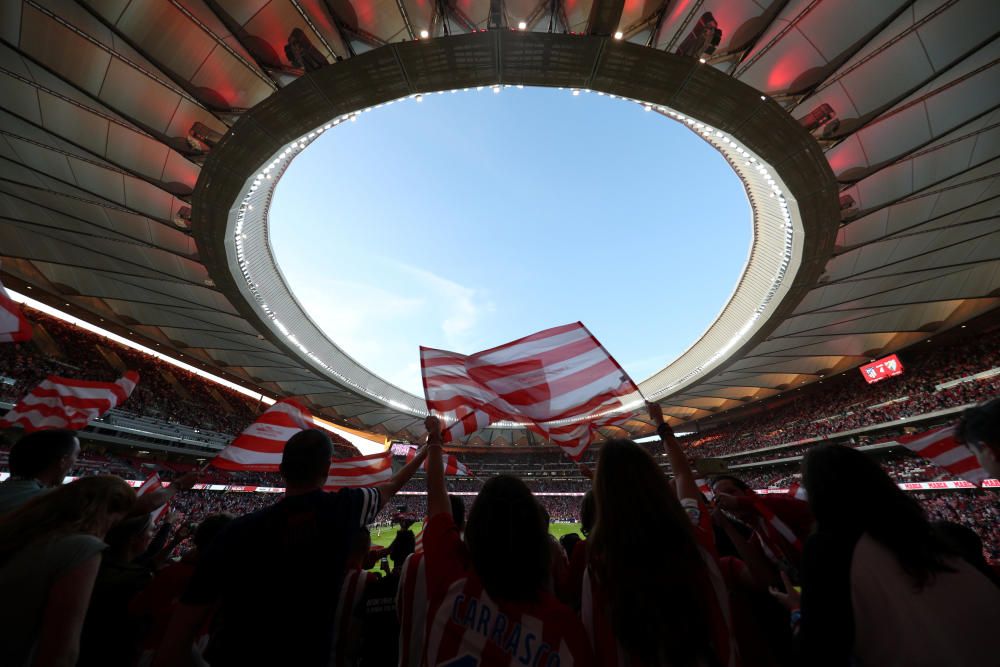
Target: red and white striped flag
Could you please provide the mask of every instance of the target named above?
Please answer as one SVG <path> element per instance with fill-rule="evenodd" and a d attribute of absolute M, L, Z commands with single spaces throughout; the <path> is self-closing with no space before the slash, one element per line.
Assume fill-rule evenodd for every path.
<path fill-rule="evenodd" d="M 473 476 L 466 466 L 452 454 L 443 453 L 444 470 L 445 476 Z M 412 460 L 416 454 L 417 449 L 412 447 L 407 450 L 406 457 L 408 462 Z M 425 460 L 421 467 L 425 472 L 427 469 L 427 461 Z"/>
<path fill-rule="evenodd" d="M 714 493 L 711 485 L 707 479 L 703 478 L 697 478 L 695 482 L 699 490 L 706 499 L 710 501 L 714 499 Z"/>
<path fill-rule="evenodd" d="M 980 485 L 989 475 L 981 465 L 973 452 L 956 438 L 956 426 L 946 426 L 921 433 L 897 438 L 897 442 L 939 467 L 959 476 L 976 485 Z"/>
<path fill-rule="evenodd" d="M 796 481 L 791 483 L 787 491 L 788 495 L 798 500 L 807 501 L 807 496 L 806 489 L 798 482 Z"/>
<path fill-rule="evenodd" d="M 801 553 L 803 546 L 802 542 L 794 531 L 781 519 L 763 502 L 758 499 L 754 504 L 755 508 L 762 519 L 760 524 L 764 532 L 771 541 L 772 544 L 780 544 L 778 537 L 794 549 L 797 553 Z"/>
<path fill-rule="evenodd" d="M 21 342 L 29 340 L 32 335 L 32 330 L 29 322 L 23 314 L 19 305 L 12 300 L 0 282 L 0 342 Z"/>
<path fill-rule="evenodd" d="M 161 481 L 158 474 L 154 472 L 153 474 L 149 476 L 141 486 L 137 489 L 136 494 L 138 498 L 148 493 L 156 492 L 163 488 Z M 168 504 L 164 504 L 151 512 L 153 522 L 157 521 L 162 514 L 168 509 Z"/>
<path fill-rule="evenodd" d="M 293 400 L 283 399 L 273 405 L 212 460 L 212 465 L 219 469 L 276 472 L 279 468 L 285 443 L 296 433 L 313 427 L 312 417 L 308 410 Z"/>
<path fill-rule="evenodd" d="M 0 428 L 8 428 L 18 423 L 27 431 L 50 429 L 83 429 L 90 421 L 98 418 L 127 399 L 140 379 L 138 373 L 129 371 L 115 382 L 101 382 L 71 379 L 52 375 L 38 385 L 15 405 L 0 421 Z"/>
<path fill-rule="evenodd" d="M 336 459 L 332 461 L 328 477 L 324 489 L 328 491 L 349 487 L 367 487 L 388 482 L 392 477 L 391 451 L 387 451 L 370 455 L 343 459 Z"/>
<path fill-rule="evenodd" d="M 421 363 L 425 395 L 429 409 L 443 421 L 445 442 L 468 436 L 493 422 L 505 420 L 523 424 L 559 445 L 575 460 L 579 459 L 589 444 L 596 427 L 622 420 L 623 397 L 634 395 L 635 402 L 641 400 L 637 387 L 612 357 L 580 322 L 543 331 L 503 345 L 468 356 L 449 351 L 420 347 Z"/>

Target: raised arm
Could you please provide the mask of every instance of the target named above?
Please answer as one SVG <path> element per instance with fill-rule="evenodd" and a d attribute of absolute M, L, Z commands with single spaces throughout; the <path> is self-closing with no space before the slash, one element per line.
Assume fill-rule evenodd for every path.
<path fill-rule="evenodd" d="M 376 487 L 380 492 L 380 509 L 385 507 L 392 498 L 411 478 L 424 461 L 427 456 L 427 447 L 422 447 L 411 460 L 398 471 L 393 476 L 389 481 Z"/>
<path fill-rule="evenodd" d="M 425 419 L 425 426 L 428 432 L 427 447 L 427 488 L 428 518 L 444 513 L 451 514 L 451 508 L 445 480 L 442 450 L 442 440 L 440 422 L 437 417 L 429 416 Z"/>
<path fill-rule="evenodd" d="M 700 501 L 700 493 L 698 489 L 695 476 L 670 426 L 665 422 L 660 404 L 648 401 L 649 416 L 656 426 L 672 469 L 678 498 L 683 499 L 688 498 Z"/>

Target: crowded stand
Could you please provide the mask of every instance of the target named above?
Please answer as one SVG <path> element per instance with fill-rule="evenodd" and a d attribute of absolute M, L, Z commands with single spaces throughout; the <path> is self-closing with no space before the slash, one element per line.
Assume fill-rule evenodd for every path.
<path fill-rule="evenodd" d="M 222 386 L 211 384 L 197 375 L 175 367 L 169 367 L 153 358 L 114 342 L 103 340 L 84 330 L 36 311 L 27 311 L 36 333 L 29 342 L 0 345 L 0 401 L 14 402 L 50 374 L 77 379 L 100 380 L 114 380 L 126 369 L 137 371 L 142 379 L 128 400 L 128 410 L 137 414 L 152 416 L 167 422 L 188 425 L 218 432 L 236 434 L 253 421 L 258 410 L 256 403 Z"/>
<path fill-rule="evenodd" d="M 1000 367 L 1000 328 L 978 336 L 969 335 L 947 346 L 916 349 L 900 353 L 906 364 L 906 373 L 875 384 L 867 384 L 855 369 L 811 386 L 802 392 L 789 393 L 764 400 L 752 408 L 758 414 L 748 415 L 735 412 L 719 424 L 704 428 L 698 433 L 682 439 L 684 446 L 699 457 L 733 456 L 733 463 L 767 459 L 781 455 L 800 454 L 809 444 L 767 453 L 753 451 L 810 438 L 822 438 L 873 425 L 883 424 L 955 407 L 982 402 L 1000 393 L 1000 373 L 980 378 L 972 377 Z M 967 378 L 964 382 L 938 389 L 940 385 Z"/>

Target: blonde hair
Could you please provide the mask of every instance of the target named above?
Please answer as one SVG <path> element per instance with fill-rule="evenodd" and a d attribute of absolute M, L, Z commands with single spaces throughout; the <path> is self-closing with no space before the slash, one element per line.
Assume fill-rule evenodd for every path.
<path fill-rule="evenodd" d="M 89 533 L 102 538 L 110 525 L 109 517 L 114 514 L 125 514 L 131 510 L 136 500 L 136 493 L 123 479 L 113 476 L 92 476 L 85 477 L 36 497 L 16 510 L 0 518 L 0 565 L 25 546 L 63 535 L 83 533 Z"/>

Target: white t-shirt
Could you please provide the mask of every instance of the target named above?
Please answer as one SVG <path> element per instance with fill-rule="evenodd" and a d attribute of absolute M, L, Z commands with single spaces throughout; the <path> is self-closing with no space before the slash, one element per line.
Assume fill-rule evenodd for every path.
<path fill-rule="evenodd" d="M 855 633 L 855 654 L 863 666 L 892 667 L 954 667 L 995 665 L 1000 663 L 1000 590 L 986 577 L 963 560 L 951 559 L 947 562 L 956 572 L 937 573 L 923 589 L 917 589 L 891 552 L 866 534 L 859 541 L 853 553 L 851 569 L 851 588 Z"/>

